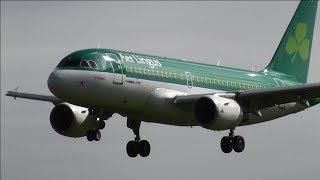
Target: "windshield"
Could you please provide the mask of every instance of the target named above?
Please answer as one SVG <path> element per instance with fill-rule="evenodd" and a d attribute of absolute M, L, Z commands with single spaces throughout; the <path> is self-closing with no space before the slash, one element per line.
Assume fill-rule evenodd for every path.
<path fill-rule="evenodd" d="M 63 59 L 61 61 L 58 65 L 57 67 L 73 67 L 78 66 L 80 65 L 80 61 L 82 60 L 78 59 L 78 60 L 71 57 L 72 56 L 68 56 Z"/>
<path fill-rule="evenodd" d="M 101 71 L 106 69 L 106 65 L 105 61 L 101 58 L 101 54 L 96 52 L 92 52 L 94 53 L 73 53 L 62 59 L 60 63 L 57 66 L 57 68 L 70 68 L 74 69 L 74 68 L 78 69 L 93 70 L 101 70 Z"/>

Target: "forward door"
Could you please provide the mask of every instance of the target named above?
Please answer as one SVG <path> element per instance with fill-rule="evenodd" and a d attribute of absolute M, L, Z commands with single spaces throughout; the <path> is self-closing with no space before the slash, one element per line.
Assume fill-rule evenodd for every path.
<path fill-rule="evenodd" d="M 192 88 L 193 86 L 193 80 L 192 76 L 190 72 L 185 72 L 186 79 L 186 83 L 188 88 Z"/>
<path fill-rule="evenodd" d="M 122 85 L 123 83 L 123 68 L 121 62 L 117 57 L 115 54 L 111 53 L 106 53 L 106 57 L 105 55 L 104 59 L 107 60 L 111 67 L 114 75 L 113 79 L 113 83 L 118 85 Z"/>

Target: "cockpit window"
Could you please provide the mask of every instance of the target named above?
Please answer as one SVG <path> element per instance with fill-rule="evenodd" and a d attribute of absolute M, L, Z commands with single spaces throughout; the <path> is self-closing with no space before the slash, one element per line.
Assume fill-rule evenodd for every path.
<path fill-rule="evenodd" d="M 70 57 L 65 57 L 67 58 L 62 59 L 60 63 L 59 63 L 57 67 L 72 67 L 77 66 L 79 65 L 79 61 L 74 60 Z"/>
<path fill-rule="evenodd" d="M 98 68 L 97 64 L 93 61 L 89 61 L 90 64 L 92 68 L 98 69 L 96 68 Z"/>
<path fill-rule="evenodd" d="M 80 65 L 81 66 L 86 67 L 90 67 L 89 63 L 87 63 L 89 62 L 85 60 L 81 60 Z"/>
<path fill-rule="evenodd" d="M 86 52 L 75 52 L 62 59 L 60 63 L 59 63 L 57 67 L 60 68 L 73 68 L 77 69 L 80 68 L 85 68 L 86 70 L 90 70 L 88 69 L 91 68 L 95 70 L 99 70 L 100 71 L 105 70 L 105 60 L 102 59 L 102 54 L 101 54 L 97 52 L 88 53 Z"/>

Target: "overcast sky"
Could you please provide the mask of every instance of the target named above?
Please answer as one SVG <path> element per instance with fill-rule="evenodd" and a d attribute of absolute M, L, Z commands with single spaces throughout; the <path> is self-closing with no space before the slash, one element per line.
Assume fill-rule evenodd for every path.
<path fill-rule="evenodd" d="M 132 131 L 126 127 L 126 118 L 115 115 L 108 121 L 106 127 L 102 132 L 102 139 L 98 142 L 87 142 L 86 138 L 73 139 L 58 135 L 50 126 L 49 117 L 53 104 L 27 100 L 15 100 L 4 96 L 5 92 L 19 86 L 21 91 L 48 94 L 47 79 L 49 74 L 63 57 L 72 52 L 80 49 L 102 47 L 126 50 L 215 64 L 220 60 L 220 65 L 259 70 L 265 67 L 272 56 L 298 4 L 297 1 L 271 2 L 167 2 L 52 2 L 1 2 L 1 179 L 29 180 L 46 179 L 51 180 L 62 179 L 93 180 L 112 179 L 146 179 L 150 180 L 177 179 L 192 180 L 197 178 L 206 179 L 235 179 L 239 180 L 258 179 L 288 179 L 292 180 L 311 179 L 318 179 L 320 175 L 319 167 L 320 131 L 319 106 L 313 107 L 302 112 L 270 122 L 235 129 L 237 134 L 241 134 L 246 140 L 246 150 L 242 153 L 223 154 L 220 149 L 220 140 L 229 131 L 215 132 L 198 127 L 194 128 L 142 123 L 141 130 L 142 137 L 151 143 L 151 155 L 147 158 L 128 158 L 125 149 L 126 143 L 134 137 Z M 309 82 L 319 82 L 320 48 L 319 10 L 316 21 L 309 73 Z"/>

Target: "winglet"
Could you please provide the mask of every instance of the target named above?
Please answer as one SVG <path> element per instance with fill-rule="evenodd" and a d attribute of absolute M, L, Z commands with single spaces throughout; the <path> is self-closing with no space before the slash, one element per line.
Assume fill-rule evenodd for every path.
<path fill-rule="evenodd" d="M 19 86 L 18 86 L 11 91 L 13 92 L 18 92 Z M 6 94 L 6 96 L 9 96 L 10 95 L 10 91 L 9 90 Z M 11 96 L 15 99 L 13 100 L 16 100 L 16 96 Z"/>

